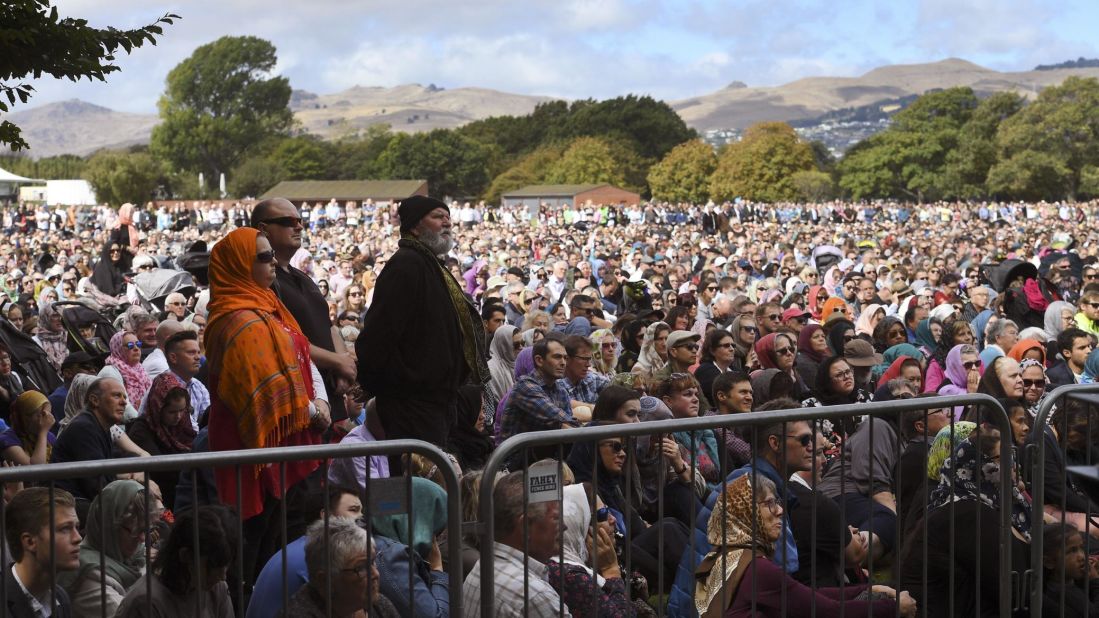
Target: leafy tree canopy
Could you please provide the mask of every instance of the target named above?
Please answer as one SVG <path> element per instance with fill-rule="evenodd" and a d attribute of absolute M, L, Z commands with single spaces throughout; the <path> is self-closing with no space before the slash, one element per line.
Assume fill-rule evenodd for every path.
<path fill-rule="evenodd" d="M 687 202 L 702 203 L 709 199 L 710 179 L 716 167 L 717 159 L 713 147 L 701 140 L 691 140 L 675 147 L 658 163 L 651 167 L 647 179 L 654 198 L 674 202 Z"/>
<path fill-rule="evenodd" d="M 798 192 L 791 179 L 795 172 L 816 169 L 812 148 L 808 144 L 800 140 L 791 126 L 781 122 L 764 122 L 748 127 L 740 141 L 727 145 L 720 154 L 716 168 L 710 183 L 710 196 L 716 201 L 730 200 L 737 197 L 770 202 L 795 199 Z"/>

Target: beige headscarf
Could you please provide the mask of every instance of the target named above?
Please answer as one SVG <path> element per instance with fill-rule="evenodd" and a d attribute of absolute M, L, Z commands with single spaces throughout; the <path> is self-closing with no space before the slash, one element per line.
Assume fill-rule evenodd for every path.
<path fill-rule="evenodd" d="M 730 602 L 754 554 L 770 557 L 774 550 L 773 543 L 765 542 L 761 539 L 763 527 L 761 507 L 756 507 L 755 539 L 752 533 L 753 492 L 749 473 L 728 483 L 718 500 L 708 522 L 707 539 L 713 548 L 703 559 L 695 574 L 696 581 L 694 597 L 696 608 L 703 618 L 723 615 L 726 608 L 714 604 L 715 599 L 721 597 L 723 588 L 727 590 L 724 597 L 726 604 Z"/>

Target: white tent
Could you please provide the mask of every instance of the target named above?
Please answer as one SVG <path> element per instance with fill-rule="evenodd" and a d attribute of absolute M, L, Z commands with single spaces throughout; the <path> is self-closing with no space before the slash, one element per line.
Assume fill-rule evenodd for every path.
<path fill-rule="evenodd" d="M 0 197 L 9 196 L 14 196 L 18 194 L 18 187 L 22 184 L 34 184 L 41 183 L 44 181 L 27 178 L 13 174 L 1 168 L 0 169 Z"/>

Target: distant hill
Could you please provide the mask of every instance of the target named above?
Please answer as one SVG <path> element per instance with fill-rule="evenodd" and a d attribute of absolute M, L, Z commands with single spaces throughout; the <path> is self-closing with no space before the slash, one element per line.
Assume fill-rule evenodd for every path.
<path fill-rule="evenodd" d="M 1099 59 L 1089 59 L 1081 57 L 1076 60 L 1069 60 L 1061 63 L 1049 65 L 1038 65 L 1034 70 L 1041 71 L 1061 69 L 1092 68 L 1099 67 Z"/>
<path fill-rule="evenodd" d="M 957 86 L 971 86 L 980 96 L 1002 91 L 1016 91 L 1032 99 L 1040 89 L 1074 75 L 1099 77 L 1099 66 L 1067 67 L 1012 73 L 997 72 L 963 60 L 949 59 L 934 63 L 880 67 L 858 77 L 811 77 L 774 87 L 749 87 L 738 80 L 713 93 L 670 102 L 687 124 L 705 134 L 714 132 L 730 136 L 758 121 L 789 121 L 815 140 L 818 133 L 834 132 L 838 124 L 857 124 L 856 129 L 829 146 L 837 151 L 888 124 L 888 116 L 926 91 Z M 292 94 L 290 106 L 304 130 L 330 139 L 351 134 L 378 123 L 390 124 L 395 131 L 416 132 L 455 127 L 491 116 L 527 114 L 547 98 L 472 87 L 446 89 L 431 85 L 409 84 L 390 88 L 357 86 L 334 94 L 317 94 L 297 89 Z M 74 99 L 19 111 L 5 117 L 20 125 L 32 148 L 29 155 L 39 157 L 68 153 L 84 155 L 99 149 L 147 142 L 158 118 L 153 115 L 122 113 Z"/>
<path fill-rule="evenodd" d="M 152 128 L 160 121 L 156 115 L 119 112 L 76 99 L 71 99 L 13 112 L 4 117 L 21 127 L 23 136 L 31 146 L 28 155 L 37 158 L 63 154 L 86 155 L 103 148 L 116 148 L 148 142 Z"/>
<path fill-rule="evenodd" d="M 948 59 L 938 62 L 914 65 L 894 65 L 875 69 L 859 77 L 811 77 L 775 87 L 728 87 L 710 94 L 672 102 L 673 107 L 689 125 L 701 131 L 725 129 L 742 129 L 754 123 L 766 120 L 794 122 L 815 119 L 829 112 L 849 108 L 856 108 L 924 93 L 930 90 L 969 85 L 980 95 L 1012 90 L 1031 98 L 1043 87 L 1059 83 L 1071 75 L 1099 77 L 1099 68 L 1065 69 L 1011 73 L 1002 73 L 959 59 Z"/>

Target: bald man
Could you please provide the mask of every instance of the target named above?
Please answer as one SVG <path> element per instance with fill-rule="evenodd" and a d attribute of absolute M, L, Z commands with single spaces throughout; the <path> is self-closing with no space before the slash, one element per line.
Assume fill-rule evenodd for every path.
<path fill-rule="evenodd" d="M 157 348 L 143 360 L 142 364 L 150 378 L 154 379 L 159 375 L 169 369 L 164 347 L 168 340 L 175 334 L 182 331 L 186 328 L 184 324 L 174 319 L 169 319 L 160 323 L 156 330 Z M 131 402 L 136 405 L 141 402 Z"/>

